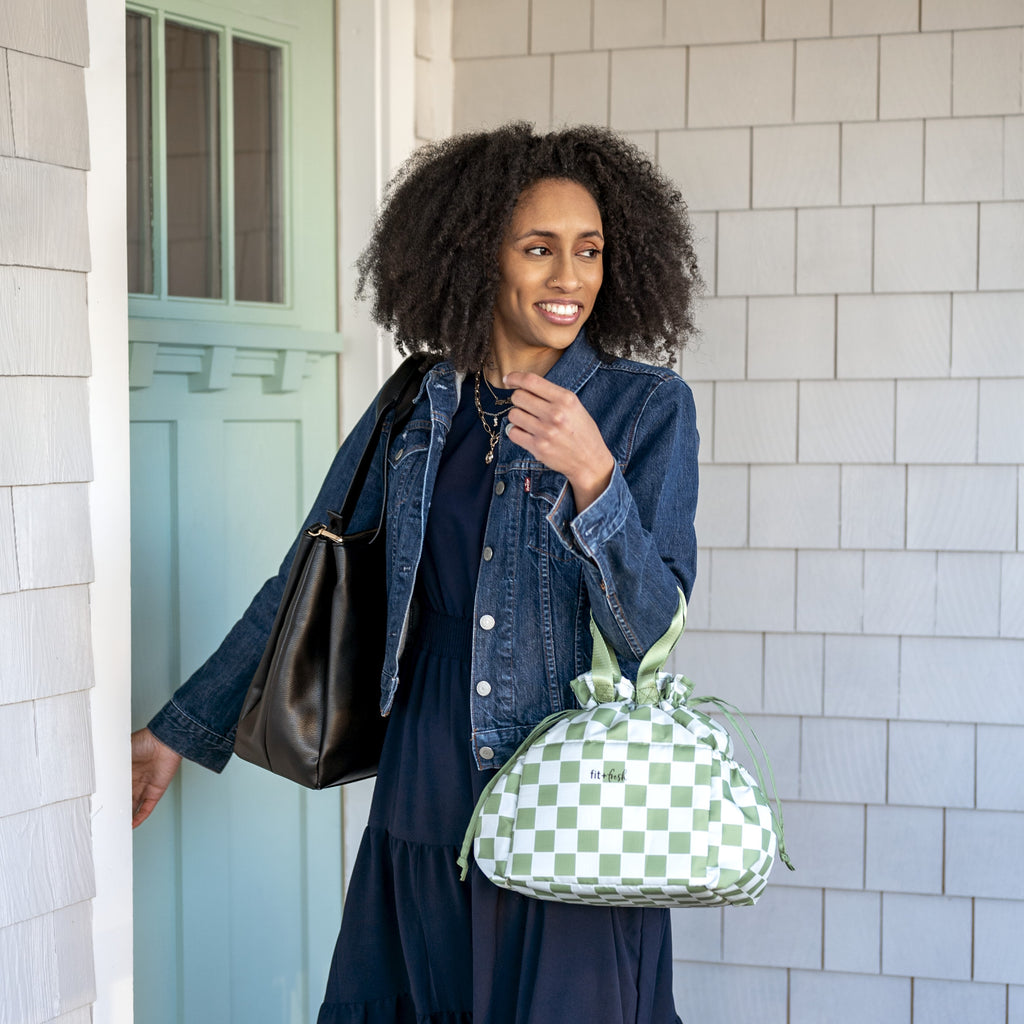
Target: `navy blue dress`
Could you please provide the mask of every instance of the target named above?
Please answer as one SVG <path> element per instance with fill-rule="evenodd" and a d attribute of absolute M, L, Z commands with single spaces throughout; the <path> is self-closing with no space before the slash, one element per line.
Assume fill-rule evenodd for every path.
<path fill-rule="evenodd" d="M 461 398 L 440 463 L 417 584 L 417 623 L 404 655 L 367 826 L 354 867 L 319 1024 L 559 1024 L 571 1019 L 611 1024 L 678 1024 L 672 998 L 671 939 L 667 910 L 592 907 L 539 901 L 496 888 L 471 862 L 470 878 L 461 883 L 456 857 L 478 797 L 492 773 L 477 770 L 472 755 L 469 699 L 473 602 L 495 467 L 484 463 L 489 441 L 474 407 L 472 376 L 463 382 Z M 493 410 L 494 399 L 482 388 L 482 403 Z"/>

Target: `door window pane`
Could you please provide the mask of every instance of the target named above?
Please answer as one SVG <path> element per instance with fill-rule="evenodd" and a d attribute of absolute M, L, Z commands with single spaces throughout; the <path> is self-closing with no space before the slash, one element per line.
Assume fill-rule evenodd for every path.
<path fill-rule="evenodd" d="M 165 27 L 168 291 L 170 295 L 206 298 L 221 298 L 221 223 L 218 34 L 170 22 Z"/>
<path fill-rule="evenodd" d="M 281 48 L 235 38 L 232 47 L 233 60 L 235 272 L 235 298 L 242 301 L 283 302 L 281 131 Z"/>
<path fill-rule="evenodd" d="M 127 156 L 128 292 L 149 294 L 154 291 L 153 268 L 153 188 L 152 171 L 151 18 L 128 11 L 126 24 Z"/>

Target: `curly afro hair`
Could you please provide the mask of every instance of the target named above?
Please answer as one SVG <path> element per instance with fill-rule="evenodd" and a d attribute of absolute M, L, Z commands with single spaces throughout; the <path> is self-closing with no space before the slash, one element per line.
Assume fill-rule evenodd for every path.
<path fill-rule="evenodd" d="M 468 133 L 427 145 L 415 152 L 388 184 L 369 244 L 358 261 L 358 297 L 372 290 L 372 314 L 376 322 L 393 333 L 401 352 L 429 351 L 448 359 L 462 372 L 481 368 L 487 355 L 499 282 L 498 254 L 520 194 L 541 179 L 568 179 L 588 189 L 602 214 L 604 281 L 587 324 L 588 339 L 604 361 L 623 355 L 668 364 L 693 333 L 693 301 L 701 285 L 686 208 L 679 192 L 632 143 L 604 127 L 580 126 L 539 135 L 526 123 L 511 123 L 492 131 Z"/>

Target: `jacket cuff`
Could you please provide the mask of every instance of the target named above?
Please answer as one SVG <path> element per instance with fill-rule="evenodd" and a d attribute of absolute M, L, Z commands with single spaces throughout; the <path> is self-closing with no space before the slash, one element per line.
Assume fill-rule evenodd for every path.
<path fill-rule="evenodd" d="M 569 521 L 568 525 L 574 541 L 574 550 L 593 563 L 598 564 L 597 552 L 608 539 L 621 529 L 626 519 L 630 505 L 631 497 L 627 484 L 616 462 L 608 486 L 589 506 Z"/>
<path fill-rule="evenodd" d="M 233 741 L 214 732 L 182 711 L 172 700 L 161 709 L 147 725 L 158 739 L 184 757 L 218 773 L 224 769 L 233 752 Z"/>

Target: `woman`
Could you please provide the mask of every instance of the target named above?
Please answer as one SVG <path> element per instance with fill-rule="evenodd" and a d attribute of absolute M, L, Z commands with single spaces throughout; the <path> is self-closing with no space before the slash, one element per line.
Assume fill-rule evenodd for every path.
<path fill-rule="evenodd" d="M 692 330 L 692 300 L 699 278 L 681 197 L 631 144 L 602 128 L 574 128 L 543 136 L 516 124 L 423 148 L 391 183 L 359 270 L 377 321 L 393 331 L 402 351 L 427 350 L 444 358 L 426 376 L 410 421 L 389 449 L 388 510 L 388 639 L 381 685 L 382 710 L 390 715 L 371 811 L 350 887 L 319 1024 L 414 1022 L 500 1024 L 558 1024 L 566 1019 L 674 1023 L 669 920 L 666 910 L 591 907 L 536 901 L 496 888 L 477 871 L 461 884 L 455 856 L 479 793 L 540 718 L 573 704 L 569 680 L 590 666 L 590 612 L 629 674 L 672 619 L 680 586 L 688 598 L 694 577 L 697 434 L 690 391 L 675 373 L 625 357 L 669 361 Z M 219 771 L 227 761 L 242 697 L 262 653 L 292 555 L 213 656 L 134 739 L 136 824 L 149 814 L 184 755 Z M 338 453 L 308 523 L 339 503 L 373 422 L 369 410 Z M 350 529 L 370 526 L 377 510 L 359 508 Z"/>

